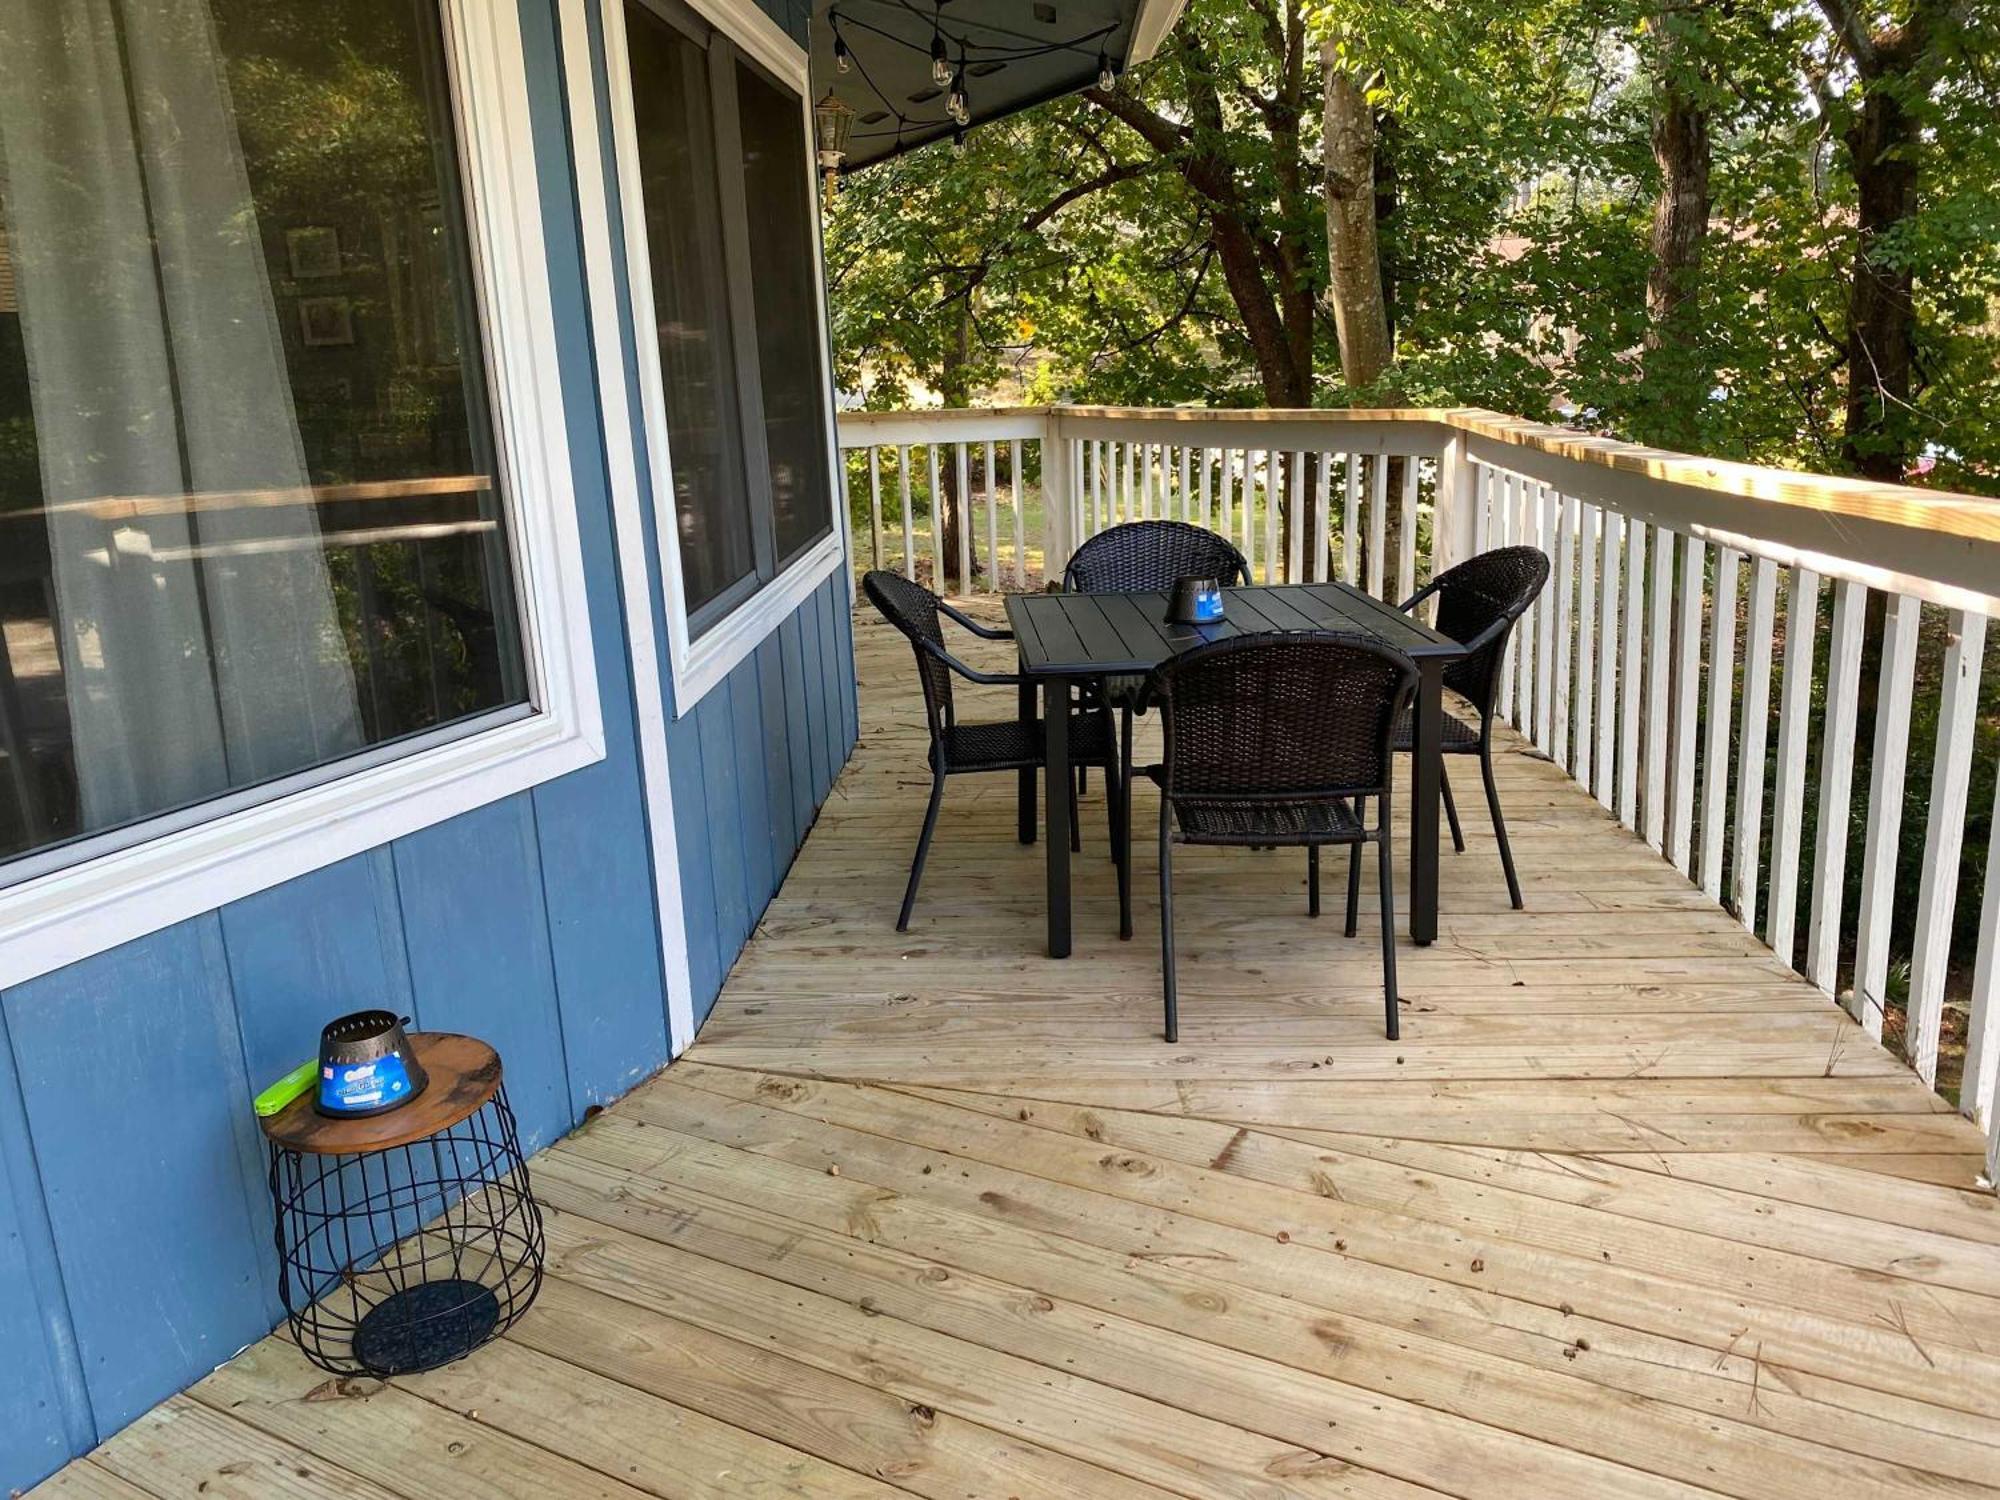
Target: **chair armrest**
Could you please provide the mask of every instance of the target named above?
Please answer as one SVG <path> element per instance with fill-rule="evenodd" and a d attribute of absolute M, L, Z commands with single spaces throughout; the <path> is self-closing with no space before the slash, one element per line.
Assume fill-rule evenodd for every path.
<path fill-rule="evenodd" d="M 1470 641 L 1460 643 L 1468 656 L 1474 655 L 1512 628 L 1518 617 L 1512 614 L 1508 614 L 1493 622 Z"/>
<path fill-rule="evenodd" d="M 940 598 L 936 603 L 940 611 L 964 628 L 985 639 L 994 640 L 1013 640 L 1015 635 L 1009 629 L 984 626 Z"/>
<path fill-rule="evenodd" d="M 1440 586 L 1440 582 L 1435 579 L 1397 606 L 1398 610 L 1405 613 L 1412 611 L 1416 606 L 1436 592 Z"/>
<path fill-rule="evenodd" d="M 1026 679 L 1019 673 L 987 673 L 972 667 L 947 651 L 925 639 L 919 643 L 924 652 L 944 664 L 952 671 L 971 682 L 981 685 L 1018 685 Z"/>

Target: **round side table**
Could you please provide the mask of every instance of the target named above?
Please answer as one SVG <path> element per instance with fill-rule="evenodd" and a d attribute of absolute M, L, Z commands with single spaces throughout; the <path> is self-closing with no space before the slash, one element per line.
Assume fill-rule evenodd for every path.
<path fill-rule="evenodd" d="M 457 1360 L 501 1333 L 524 1313 L 540 1288 L 545 1241 L 495 1050 L 475 1037 L 440 1032 L 411 1034 L 410 1042 L 430 1079 L 424 1092 L 399 1110 L 364 1118 L 327 1118 L 315 1112 L 316 1088 L 261 1123 L 269 1143 L 280 1293 L 294 1337 L 311 1362 L 333 1373 L 388 1376 L 430 1369 Z"/>

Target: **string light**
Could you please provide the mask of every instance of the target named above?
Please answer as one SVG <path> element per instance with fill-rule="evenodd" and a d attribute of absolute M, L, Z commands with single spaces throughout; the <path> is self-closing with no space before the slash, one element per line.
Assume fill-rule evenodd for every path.
<path fill-rule="evenodd" d="M 1024 46 L 976 41 L 944 31 L 943 0 L 933 0 L 933 30 L 927 46 L 862 19 L 830 8 L 827 15 L 833 29 L 832 55 L 837 74 L 858 74 L 862 86 L 880 100 L 895 121 L 893 135 L 898 153 L 906 147 L 906 129 L 950 125 L 955 144 L 962 146 L 964 133 L 972 118 L 967 82 L 972 62 L 977 59 L 985 72 L 1016 62 L 1068 51 L 1087 59 L 1089 44 L 1099 42 L 1097 84 L 1107 92 L 1116 86 L 1118 71 L 1102 44 L 1118 30 L 1121 22 L 1110 21 L 1074 38 Z M 845 30 L 856 26 L 887 44 L 929 54 L 931 77 L 937 91 L 928 97 L 941 98 L 943 118 L 932 122 L 910 116 L 871 76 L 864 55 L 857 55 L 846 41 Z M 921 0 L 896 0 L 904 10 L 920 15 Z M 862 133 L 862 138 L 885 135 L 887 131 Z"/>

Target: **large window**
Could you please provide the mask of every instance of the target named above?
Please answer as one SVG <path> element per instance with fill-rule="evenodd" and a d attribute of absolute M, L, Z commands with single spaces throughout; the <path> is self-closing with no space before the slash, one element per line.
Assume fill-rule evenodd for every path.
<path fill-rule="evenodd" d="M 698 636 L 831 533 L 833 519 L 811 181 L 801 97 L 676 0 L 626 0 L 625 15 L 635 139 L 670 458 L 682 594 L 690 635 Z"/>
<path fill-rule="evenodd" d="M 48 864 L 63 846 L 498 711 L 525 712 L 529 691 L 482 351 L 438 9 L 411 0 L 39 0 L 0 7 L 0 885 Z"/>

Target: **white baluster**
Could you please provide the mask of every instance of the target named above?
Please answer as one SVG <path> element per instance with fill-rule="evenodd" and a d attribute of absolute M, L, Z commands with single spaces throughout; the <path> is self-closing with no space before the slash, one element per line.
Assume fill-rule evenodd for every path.
<path fill-rule="evenodd" d="M 1503 471 L 1497 475 L 1497 489 L 1494 496 L 1492 544 L 1495 549 L 1507 547 L 1516 540 L 1517 511 L 1514 499 L 1515 476 Z M 1501 720 L 1511 722 L 1514 716 L 1516 670 L 1521 648 L 1519 624 L 1510 632 L 1502 657 L 1497 711 Z"/>
<path fill-rule="evenodd" d="M 871 526 L 871 555 L 873 568 L 879 570 L 883 567 L 882 521 L 880 489 L 879 448 L 871 444 L 868 449 L 868 462 Z"/>
<path fill-rule="evenodd" d="M 1626 597 L 1621 678 L 1621 714 L 1619 744 L 1619 819 L 1626 828 L 1637 829 L 1639 779 L 1642 773 L 1640 745 L 1640 713 L 1644 684 L 1642 672 L 1647 542 L 1646 524 L 1628 517 L 1626 533 Z"/>
<path fill-rule="evenodd" d="M 971 543 L 973 528 L 973 513 L 969 483 L 969 444 L 961 442 L 955 445 L 955 468 L 958 520 L 957 533 L 958 541 L 959 587 L 961 595 L 968 596 L 974 592 L 971 568 Z"/>
<path fill-rule="evenodd" d="M 1556 552 L 1553 642 L 1554 651 L 1551 668 L 1550 752 L 1558 768 L 1570 769 L 1571 716 L 1570 694 L 1573 646 L 1572 608 L 1576 560 L 1576 502 L 1568 496 L 1554 495 Z"/>
<path fill-rule="evenodd" d="M 1593 753 L 1595 737 L 1595 641 L 1597 625 L 1596 553 L 1599 512 L 1593 504 L 1581 503 L 1577 549 L 1579 580 L 1576 643 L 1576 709 L 1572 774 L 1582 787 L 1593 789 Z"/>
<path fill-rule="evenodd" d="M 899 446 L 897 460 L 901 519 L 903 571 L 906 579 L 915 580 L 914 539 L 911 495 L 910 450 L 907 446 Z"/>
<path fill-rule="evenodd" d="M 1786 645 L 1780 695 L 1780 717 L 1772 827 L 1772 855 L 1768 897 L 1767 942 L 1787 965 L 1794 961 L 1797 905 L 1797 877 L 1802 834 L 1803 798 L 1810 734 L 1811 690 L 1817 634 L 1819 576 L 1810 569 L 1794 567 L 1786 614 Z"/>
<path fill-rule="evenodd" d="M 1856 949 L 1851 1011 L 1872 1038 L 1881 1039 L 1886 1008 L 1886 990 L 1915 662 L 1921 623 L 1921 603 L 1912 596 L 1897 593 L 1888 600 L 1880 658 Z"/>
<path fill-rule="evenodd" d="M 933 566 L 932 589 L 941 596 L 946 592 L 946 577 L 944 539 L 946 511 L 942 486 L 939 454 L 937 444 L 927 444 Z"/>
<path fill-rule="evenodd" d="M 1996 785 L 1995 805 L 1991 813 L 1983 883 L 1984 891 L 1976 942 L 1966 1050 L 1960 1093 L 1960 1110 L 1986 1129 L 1993 1129 L 1996 1099 L 1996 1079 L 2000 1079 L 2000 785 Z"/>
<path fill-rule="evenodd" d="M 1304 548 L 1308 525 L 1304 510 L 1304 453 L 1295 450 L 1287 456 L 1287 531 L 1288 537 L 1286 583 L 1304 582 Z"/>
<path fill-rule="evenodd" d="M 1235 481 L 1235 450 L 1224 448 L 1221 453 L 1220 481 L 1217 499 L 1217 532 L 1226 539 L 1233 538 L 1233 500 Z"/>
<path fill-rule="evenodd" d="M 996 592 L 1000 591 L 1002 578 L 999 554 L 997 493 L 998 487 L 998 443 L 990 440 L 985 445 L 985 457 L 984 508 L 988 551 L 987 568 L 987 585 Z"/>
<path fill-rule="evenodd" d="M 1351 587 L 1358 579 L 1361 477 L 1360 456 L 1349 452 L 1344 457 L 1344 474 L 1343 549 L 1341 561 L 1341 579 Z"/>
<path fill-rule="evenodd" d="M 1986 621 L 1982 614 L 1953 609 L 1949 617 L 1950 642 L 1947 648 L 1913 945 L 1905 1051 L 1918 1075 L 1928 1084 L 1935 1085 L 1939 1035 L 1962 848 Z"/>
<path fill-rule="evenodd" d="M 1776 568 L 1767 558 L 1753 557 L 1749 609 L 1746 625 L 1746 652 L 1737 774 L 1737 800 L 1731 887 L 1738 918 L 1746 929 L 1755 932 L 1759 893 L 1759 870 L 1769 714 L 1769 696 L 1775 616 Z"/>
<path fill-rule="evenodd" d="M 1848 842 L 1854 744 L 1858 709 L 1859 675 L 1867 594 L 1865 586 L 1846 580 L 1835 582 L 1825 709 L 1820 753 L 1819 788 L 1811 910 L 1806 956 L 1806 974 L 1829 998 L 1835 993 L 1840 952 L 1840 932 Z"/>
<path fill-rule="evenodd" d="M 1696 726 L 1698 714 L 1706 547 L 1700 539 L 1688 535 L 1681 540 L 1683 558 L 1678 609 L 1675 702 L 1672 718 L 1673 740 L 1671 758 L 1673 782 L 1670 798 L 1669 858 L 1685 874 L 1690 872 L 1694 807 Z"/>
<path fill-rule="evenodd" d="M 1718 548 L 1710 627 L 1708 715 L 1702 773 L 1702 827 L 1699 883 L 1711 899 L 1720 901 L 1728 797 L 1730 735 L 1735 688 L 1736 606 L 1741 555 L 1730 548 Z"/>
<path fill-rule="evenodd" d="M 1560 550 L 1556 535 L 1559 516 L 1559 501 L 1552 487 L 1538 483 L 1535 493 L 1536 521 L 1539 545 L 1551 563 L 1551 579 L 1536 600 L 1538 659 L 1536 690 L 1534 701 L 1536 738 L 1545 751 L 1560 765 L 1561 755 L 1556 743 L 1554 721 L 1554 684 L 1557 647 L 1555 628 L 1556 561 Z"/>
<path fill-rule="evenodd" d="M 1523 733 L 1537 744 L 1535 713 L 1535 686 L 1539 647 L 1537 607 L 1540 601 L 1540 597 L 1522 614 L 1516 632 L 1520 639 L 1516 680 L 1518 692 L 1514 721 Z M 1516 541 L 1523 545 L 1541 547 L 1539 528 L 1539 483 L 1523 477 L 1516 480 L 1514 492 L 1516 514 L 1514 521 Z"/>
<path fill-rule="evenodd" d="M 1656 528 L 1652 540 L 1652 572 L 1648 591 L 1647 698 L 1645 733 L 1645 779 L 1644 838 L 1656 852 L 1663 848 L 1667 825 L 1666 808 L 1669 682 L 1672 663 L 1671 641 L 1675 532 Z"/>
<path fill-rule="evenodd" d="M 1379 454 L 1369 460 L 1369 478 L 1367 564 L 1367 591 L 1379 599 L 1385 593 L 1387 481 L 1386 460 Z"/>
<path fill-rule="evenodd" d="M 1313 560 L 1311 576 L 1313 582 L 1325 582 L 1327 576 L 1330 546 L 1330 523 L 1332 454 L 1321 451 L 1317 456 L 1316 496 L 1313 535 Z"/>
<path fill-rule="evenodd" d="M 1279 537 L 1279 523 L 1282 500 L 1282 456 L 1278 450 L 1266 450 L 1263 456 L 1264 494 L 1263 535 L 1264 582 L 1278 583 L 1283 562 Z"/>
<path fill-rule="evenodd" d="M 1015 586 L 1019 589 L 1027 589 L 1026 556 L 1025 499 L 1020 467 L 1023 444 L 1017 440 L 1010 440 L 1006 443 L 1009 492 L 1013 510 L 1014 574 Z M 1053 502 L 1046 494 L 1044 500 L 1045 505 Z M 1045 463 L 1044 476 L 1046 482 L 1047 468 Z"/>
<path fill-rule="evenodd" d="M 1599 802 L 1608 810 L 1615 808 L 1616 769 L 1615 750 L 1619 718 L 1617 691 L 1617 646 L 1621 626 L 1620 595 L 1624 516 L 1607 508 L 1602 511 L 1602 534 L 1600 558 L 1601 599 L 1598 638 L 1597 739 L 1595 757 L 1597 773 L 1596 791 Z"/>
<path fill-rule="evenodd" d="M 1399 604 L 1415 592 L 1418 533 L 1418 456 L 1410 455 L 1403 459 L 1400 504 L 1400 532 L 1398 542 L 1398 569 L 1395 600 Z"/>

